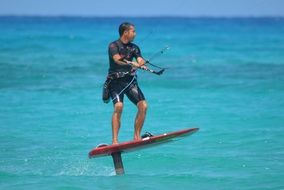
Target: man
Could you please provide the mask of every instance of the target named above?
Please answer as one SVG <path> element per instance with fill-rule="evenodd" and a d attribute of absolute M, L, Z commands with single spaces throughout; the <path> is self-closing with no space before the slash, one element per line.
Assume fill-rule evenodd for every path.
<path fill-rule="evenodd" d="M 121 124 L 121 117 L 123 106 L 124 95 L 126 95 L 130 100 L 133 103 L 137 106 L 138 110 L 135 120 L 134 127 L 134 140 L 140 140 L 141 130 L 142 129 L 146 114 L 147 106 L 144 95 L 138 85 L 136 76 L 136 72 L 137 68 L 146 68 L 145 61 L 142 56 L 139 47 L 133 43 L 131 43 L 134 39 L 136 35 L 135 28 L 133 24 L 125 22 L 119 26 L 119 32 L 120 38 L 114 42 L 110 43 L 108 51 L 109 57 L 109 65 L 108 80 L 110 81 L 108 87 L 110 96 L 113 102 L 114 106 L 114 111 L 112 117 L 112 144 L 118 144 L 118 134 Z M 132 59 L 135 58 L 135 61 Z"/>

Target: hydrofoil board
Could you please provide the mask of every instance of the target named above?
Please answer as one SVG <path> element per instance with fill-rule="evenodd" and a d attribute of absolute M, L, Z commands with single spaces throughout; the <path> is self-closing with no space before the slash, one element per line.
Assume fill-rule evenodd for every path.
<path fill-rule="evenodd" d="M 111 155 L 112 156 L 116 172 L 116 174 L 124 174 L 124 170 L 121 155 L 121 153 L 123 153 L 149 147 L 163 143 L 169 142 L 173 140 L 175 138 L 181 137 L 188 136 L 198 131 L 200 129 L 198 128 L 189 128 L 187 129 L 181 130 L 173 132 L 167 133 L 166 133 L 159 135 L 151 136 L 143 138 L 140 140 L 125 142 L 124 142 L 117 144 L 110 145 L 102 144 L 93 149 L 89 152 L 89 158 L 92 158 Z"/>
<path fill-rule="evenodd" d="M 95 148 L 89 152 L 89 158 L 91 158 L 105 156 L 111 155 L 112 153 L 119 152 L 123 153 L 153 146 L 158 144 L 167 142 L 172 140 L 173 138 L 187 136 L 192 134 L 198 131 L 199 128 L 190 128 L 182 130 L 168 133 L 166 133 L 150 137 L 143 138 L 140 140 L 135 141 L 123 142 L 118 144 L 110 145 L 102 145 Z"/>

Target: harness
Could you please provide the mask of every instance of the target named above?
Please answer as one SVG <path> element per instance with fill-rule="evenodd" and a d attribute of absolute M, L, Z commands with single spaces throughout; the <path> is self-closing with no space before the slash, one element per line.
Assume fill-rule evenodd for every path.
<path fill-rule="evenodd" d="M 128 72 L 116 72 L 108 74 L 107 79 L 113 80 L 116 79 L 125 77 L 127 75 L 131 75 L 131 72 L 127 71 Z"/>

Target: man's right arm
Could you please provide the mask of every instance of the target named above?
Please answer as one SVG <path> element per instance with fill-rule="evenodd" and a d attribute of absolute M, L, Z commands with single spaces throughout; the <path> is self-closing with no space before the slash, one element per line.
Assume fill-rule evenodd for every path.
<path fill-rule="evenodd" d="M 138 67 L 136 68 L 140 67 L 139 63 L 131 61 L 126 60 L 118 54 L 114 54 L 112 58 L 113 58 L 114 62 L 120 65 L 131 65 L 133 67 Z"/>
<path fill-rule="evenodd" d="M 126 63 L 124 60 L 123 62 L 123 57 L 121 57 L 119 53 L 119 49 L 116 43 L 111 43 L 109 46 L 109 55 L 113 60 L 116 64 L 123 65 L 127 65 L 130 63 Z"/>
<path fill-rule="evenodd" d="M 115 63 L 119 64 L 120 65 L 129 65 L 130 63 L 126 61 L 124 61 L 122 57 L 118 54 L 114 54 L 116 55 L 112 55 L 114 56 L 112 57 Z"/>

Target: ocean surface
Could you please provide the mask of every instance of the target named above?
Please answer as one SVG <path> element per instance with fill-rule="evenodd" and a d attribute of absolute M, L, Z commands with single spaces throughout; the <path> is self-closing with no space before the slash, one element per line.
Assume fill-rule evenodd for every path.
<path fill-rule="evenodd" d="M 73 17 L 0 17 L 0 189 L 27 189 L 31 190 L 46 189 L 72 190 L 95 189 L 111 189 L 136 190 L 143 189 L 254 190 L 280 190 L 284 188 L 284 18 L 95 18 Z M 108 69 L 107 47 L 110 42 L 118 39 L 118 25 L 124 21 L 133 22 L 136 26 L 137 35 L 134 42 L 140 46 L 144 59 L 151 59 L 152 63 L 168 68 L 161 77 L 144 71 L 138 71 L 139 84 L 145 95 L 149 106 L 143 132 L 149 131 L 155 135 L 192 127 L 199 127 L 200 131 L 191 136 L 151 148 L 123 154 L 124 165 L 126 174 L 122 176 L 115 176 L 111 157 L 88 159 L 88 152 L 99 144 L 111 142 L 111 118 L 113 107 L 111 103 L 105 105 L 101 99 L 102 86 Z M 137 108 L 126 98 L 119 138 L 120 142 L 133 140 L 133 124 Z M 163 53 L 158 52 L 167 46 L 171 48 Z"/>

